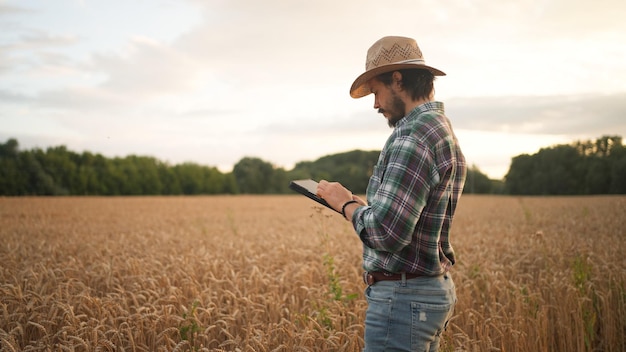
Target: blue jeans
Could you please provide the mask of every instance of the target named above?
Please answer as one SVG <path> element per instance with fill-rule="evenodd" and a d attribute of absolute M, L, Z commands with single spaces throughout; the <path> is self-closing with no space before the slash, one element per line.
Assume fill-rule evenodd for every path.
<path fill-rule="evenodd" d="M 453 313 L 456 302 L 456 293 L 454 283 L 449 273 L 438 277 L 420 277 L 412 279 L 399 281 L 379 281 L 366 288 L 365 293 L 368 303 L 365 322 L 365 345 L 364 352 L 403 351 L 435 352 L 439 349 L 440 337 Z"/>

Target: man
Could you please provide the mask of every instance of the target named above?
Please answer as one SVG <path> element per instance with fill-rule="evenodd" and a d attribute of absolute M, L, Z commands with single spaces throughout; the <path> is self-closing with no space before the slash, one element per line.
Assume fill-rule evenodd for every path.
<path fill-rule="evenodd" d="M 438 351 L 441 334 L 453 312 L 456 301 L 455 287 L 448 270 L 455 262 L 455 254 L 450 242 L 450 229 L 455 210 L 464 185 L 466 174 L 466 163 L 449 121 L 445 115 L 443 103 L 434 100 L 433 76 L 444 76 L 443 72 L 426 64 L 415 40 L 403 37 L 383 37 L 367 51 L 366 71 L 355 80 L 349 94 L 356 99 L 374 93 L 374 108 L 386 118 L 393 131 L 383 148 L 368 184 L 365 201 L 354 195 L 339 183 L 320 180 L 317 193 L 352 223 L 363 244 L 363 257 L 364 279 L 368 286 L 365 292 L 368 302 L 365 323 L 365 351 Z"/>

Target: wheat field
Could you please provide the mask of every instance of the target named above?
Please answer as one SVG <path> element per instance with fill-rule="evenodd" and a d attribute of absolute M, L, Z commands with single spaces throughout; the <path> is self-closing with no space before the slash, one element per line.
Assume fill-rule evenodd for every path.
<path fill-rule="evenodd" d="M 296 195 L 281 196 L 0 198 L 0 351 L 361 351 L 362 343 L 365 304 L 361 277 L 361 245 L 350 224 L 336 214 L 313 206 L 313 202 Z M 451 233 L 459 261 L 452 269 L 459 300 L 445 336 L 441 351 L 626 351 L 626 197 L 518 197 L 465 195 L 461 200 Z"/>

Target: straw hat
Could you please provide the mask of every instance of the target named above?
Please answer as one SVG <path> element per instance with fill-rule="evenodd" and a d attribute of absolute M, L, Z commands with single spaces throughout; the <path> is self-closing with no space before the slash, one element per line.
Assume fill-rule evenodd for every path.
<path fill-rule="evenodd" d="M 380 74 L 392 71 L 404 69 L 427 69 L 436 76 L 445 76 L 445 73 L 433 67 L 425 65 L 425 61 L 421 52 L 415 40 L 407 37 L 389 36 L 382 38 L 373 44 L 369 49 L 367 53 L 366 64 L 366 71 L 356 78 L 350 89 L 350 95 L 354 98 L 358 98 L 363 97 L 371 93 L 370 89 L 367 83 L 370 79 Z"/>

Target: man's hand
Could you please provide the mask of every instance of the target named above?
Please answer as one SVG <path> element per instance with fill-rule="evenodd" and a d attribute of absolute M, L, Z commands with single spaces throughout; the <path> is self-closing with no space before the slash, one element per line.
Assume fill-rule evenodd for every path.
<path fill-rule="evenodd" d="M 348 201 L 352 200 L 353 198 L 352 192 L 347 189 L 337 182 L 329 182 L 325 180 L 320 180 L 318 186 L 317 191 L 317 195 L 324 199 L 327 203 L 337 211 L 341 211 L 342 206 Z"/>
<path fill-rule="evenodd" d="M 337 182 L 329 182 L 325 180 L 320 180 L 318 186 L 317 191 L 317 195 L 324 199 L 329 205 L 338 211 L 341 212 L 343 206 L 346 202 L 354 200 L 360 205 L 368 205 L 364 200 L 357 196 L 353 195 L 351 191 L 345 188 L 344 186 Z"/>
<path fill-rule="evenodd" d="M 366 206 L 368 203 L 359 197 L 352 194 L 353 193 L 337 182 L 329 182 L 325 180 L 320 180 L 317 190 L 317 195 L 324 199 L 329 205 L 339 212 L 342 212 L 348 222 L 351 220 L 354 212 L 359 206 Z M 350 205 L 345 203 L 353 201 Z"/>

